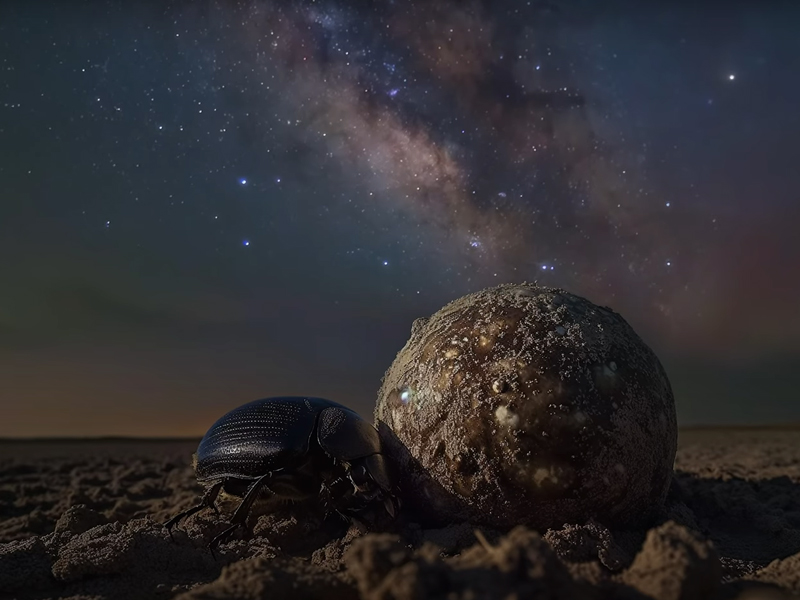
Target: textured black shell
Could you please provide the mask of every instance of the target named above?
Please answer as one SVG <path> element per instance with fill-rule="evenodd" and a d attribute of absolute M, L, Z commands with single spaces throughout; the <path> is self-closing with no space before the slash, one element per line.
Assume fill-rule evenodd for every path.
<path fill-rule="evenodd" d="M 311 397 L 277 397 L 258 400 L 243 405 L 225 414 L 212 425 L 199 444 L 195 471 L 199 482 L 230 477 L 237 478 L 249 478 L 261 476 L 274 469 L 296 466 L 303 461 L 312 443 L 320 413 L 330 408 L 336 408 L 335 413 L 354 417 L 353 425 L 360 431 L 362 423 L 372 427 L 353 411 L 335 402 L 326 399 Z M 373 438 L 378 445 L 377 438 L 370 436 L 368 445 L 372 446 Z M 368 454 L 378 450 L 379 446 L 361 454 Z M 355 456 L 336 456 L 347 460 Z M 362 446 L 355 439 L 354 447 Z"/>

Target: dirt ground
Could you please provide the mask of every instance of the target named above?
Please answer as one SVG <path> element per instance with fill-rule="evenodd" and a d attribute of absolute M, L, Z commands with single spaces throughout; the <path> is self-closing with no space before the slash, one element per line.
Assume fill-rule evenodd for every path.
<path fill-rule="evenodd" d="M 228 599 L 334 598 L 397 599 L 564 598 L 675 599 L 708 598 L 752 600 L 800 597 L 800 430 L 682 430 L 672 487 L 664 510 L 648 531 L 610 531 L 599 523 L 577 523 L 540 533 L 519 527 L 508 532 L 480 530 L 465 522 L 440 529 L 424 529 L 403 513 L 388 531 L 365 533 L 335 518 L 324 521 L 308 511 L 260 516 L 249 533 L 222 545 L 214 557 L 205 545 L 226 523 L 209 510 L 191 517 L 172 540 L 161 524 L 177 512 L 194 504 L 201 489 L 194 480 L 190 461 L 197 442 L 0 442 L 0 598 L 128 599 L 133 598 Z"/>

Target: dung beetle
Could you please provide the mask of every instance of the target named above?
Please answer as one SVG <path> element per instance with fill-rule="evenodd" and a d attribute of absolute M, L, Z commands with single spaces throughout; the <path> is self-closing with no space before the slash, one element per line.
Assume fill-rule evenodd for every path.
<path fill-rule="evenodd" d="M 173 517 L 164 525 L 169 531 L 183 519 L 205 508 L 217 510 L 215 502 L 221 493 L 241 500 L 231 518 L 229 527 L 210 541 L 211 550 L 244 524 L 256 500 L 272 500 L 277 502 L 314 500 L 328 513 L 335 511 L 345 518 L 354 519 L 358 513 L 380 502 L 392 518 L 399 506 L 381 449 L 380 439 L 376 428 L 350 409 L 333 401 L 320 398 L 299 396 L 260 399 L 231 410 L 215 422 L 202 439 L 193 460 L 197 481 L 207 488 L 198 504 Z"/>

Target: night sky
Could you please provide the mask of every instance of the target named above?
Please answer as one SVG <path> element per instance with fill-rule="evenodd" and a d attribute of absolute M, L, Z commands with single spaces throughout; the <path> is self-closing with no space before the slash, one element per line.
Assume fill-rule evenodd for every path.
<path fill-rule="evenodd" d="M 619 311 L 657 352 L 671 377 L 681 424 L 800 422 L 800 167 L 800 5 L 795 2 L 405 2 L 37 2 L 5 0 L 0 7 L 0 436 L 91 435 L 199 435 L 227 409 L 262 396 L 311 394 L 346 403 L 370 418 L 381 376 L 409 336 L 411 321 L 466 293 L 505 282 L 536 281 L 566 289 Z"/>

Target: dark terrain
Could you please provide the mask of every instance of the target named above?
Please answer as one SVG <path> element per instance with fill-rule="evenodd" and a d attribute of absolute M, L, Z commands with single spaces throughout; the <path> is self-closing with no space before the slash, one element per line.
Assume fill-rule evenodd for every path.
<path fill-rule="evenodd" d="M 160 524 L 177 512 L 194 504 L 201 489 L 195 482 L 190 461 L 198 441 L 0 441 L 0 597 L 99 599 L 153 598 L 363 598 L 367 599 L 590 598 L 668 599 L 689 598 L 787 598 L 800 594 L 800 429 L 689 429 L 681 431 L 674 481 L 664 510 L 648 531 L 610 531 L 598 523 L 573 524 L 539 533 L 519 527 L 509 532 L 481 530 L 465 522 L 440 529 L 421 529 L 410 515 L 401 515 L 390 532 L 365 534 L 335 518 L 324 521 L 309 512 L 262 515 L 252 525 L 252 533 L 222 545 L 215 559 L 205 546 L 226 524 L 209 510 L 191 517 L 172 540 Z"/>

